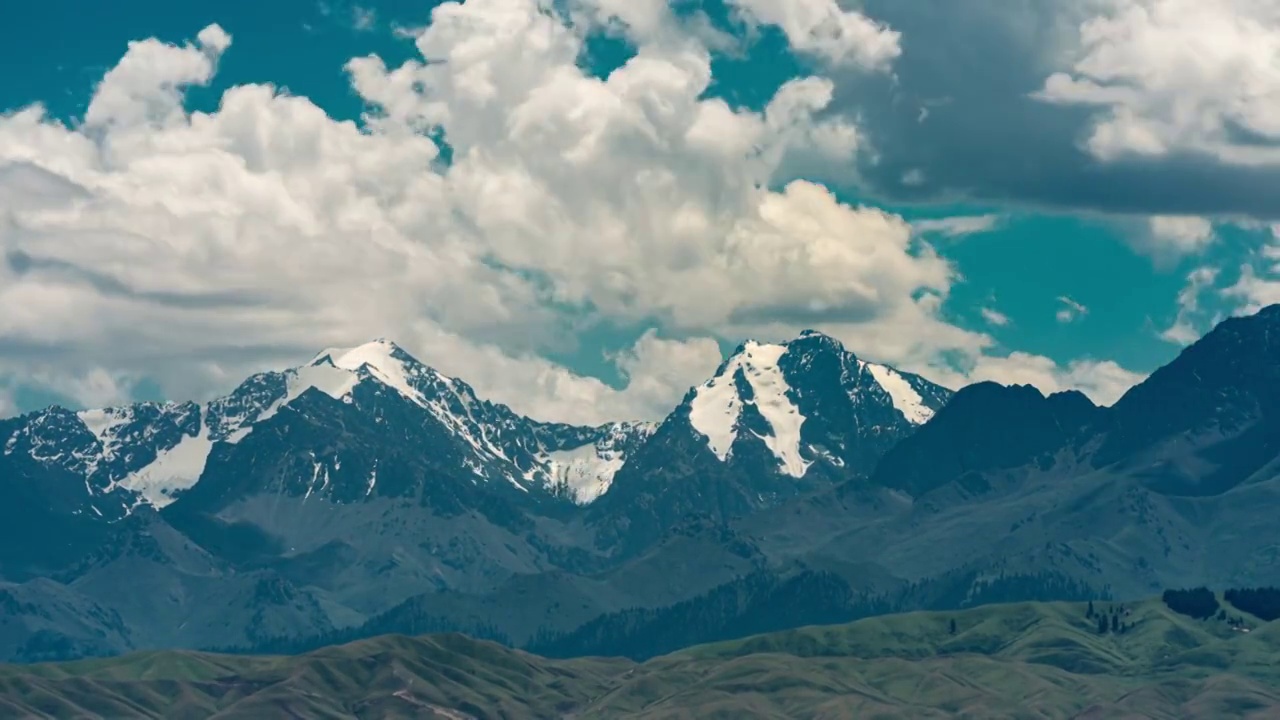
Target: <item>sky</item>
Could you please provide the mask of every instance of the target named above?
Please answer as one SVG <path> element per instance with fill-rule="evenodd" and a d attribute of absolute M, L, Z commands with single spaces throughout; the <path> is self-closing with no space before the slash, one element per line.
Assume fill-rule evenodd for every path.
<path fill-rule="evenodd" d="M 1280 6 L 1275 0 L 864 0 L 564 0 L 173 2 L 134 0 L 89 18 L 78 0 L 49 0 L 7 8 L 0 32 L 0 353 L 0 417 L 55 403 L 80 408 L 147 400 L 201 400 L 229 391 L 250 373 L 303 364 L 319 350 L 384 337 L 491 398 L 539 419 L 587 423 L 661 417 L 745 338 L 780 342 L 812 327 L 838 337 L 853 353 L 957 387 L 978 380 L 1033 384 L 1047 392 L 1075 387 L 1108 404 L 1223 318 L 1280 301 Z"/>

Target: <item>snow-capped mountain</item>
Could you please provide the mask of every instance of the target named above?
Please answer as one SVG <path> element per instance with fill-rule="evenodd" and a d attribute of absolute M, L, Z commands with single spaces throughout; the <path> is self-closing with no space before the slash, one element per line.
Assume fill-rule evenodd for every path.
<path fill-rule="evenodd" d="M 773 504 L 807 490 L 869 473 L 880 457 L 946 403 L 952 392 L 911 374 L 862 360 L 824 334 L 808 331 L 785 344 L 746 342 L 660 424 L 619 422 L 593 428 L 538 422 L 478 397 L 467 383 L 438 373 L 387 340 L 322 351 L 300 367 L 254 375 L 228 394 L 207 403 L 143 403 L 117 408 L 73 412 L 56 407 L 0 423 L 0 473 L 57 498 L 36 501 L 61 513 L 114 522 L 146 506 L 162 510 L 184 497 L 179 514 L 213 517 L 227 507 L 253 497 L 290 496 L 306 502 L 358 503 L 381 497 L 412 498 L 447 515 L 482 506 L 502 518 L 514 517 L 506 507 L 594 505 L 609 497 L 602 514 L 631 515 L 637 503 L 668 519 L 694 512 L 730 514 Z M 667 511 L 643 498 L 670 497 Z"/>
<path fill-rule="evenodd" d="M 504 483 L 523 492 L 546 493 L 581 503 L 591 502 L 607 489 L 626 455 L 653 433 L 652 423 L 615 423 L 595 428 L 538 422 L 519 415 L 504 405 L 481 400 L 466 383 L 441 374 L 418 361 L 389 340 L 378 340 L 352 348 L 328 348 L 302 367 L 253 375 L 228 395 L 206 403 L 140 403 L 123 407 L 75 412 L 56 407 L 0 423 L 0 471 L 46 483 L 52 475 L 80 489 L 59 491 L 67 511 L 115 520 L 146 504 L 161 509 L 199 482 L 214 455 L 224 457 L 287 411 L 296 411 L 313 394 L 352 408 L 363 394 L 386 394 L 405 407 L 396 417 L 411 426 L 430 425 L 457 445 L 455 475 L 480 483 Z M 272 449 L 276 454 L 313 457 L 297 469 L 297 482 L 307 484 L 304 494 L 330 494 L 330 476 L 341 472 L 342 457 L 317 458 L 315 450 L 282 446 Z M 362 481 L 376 486 L 376 460 Z M 227 472 L 243 471 L 222 465 Z"/>
<path fill-rule="evenodd" d="M 140 403 L 129 407 L 76 412 L 54 407 L 0 424 L 3 450 L 0 454 L 0 473 L 37 485 L 53 505 L 73 514 L 86 514 L 112 520 L 126 515 L 143 502 L 165 503 L 165 493 L 187 486 L 197 478 L 208 443 L 202 438 L 202 408 L 194 403 Z"/>
<path fill-rule="evenodd" d="M 863 473 L 892 444 L 932 417 L 949 399 L 951 391 L 915 375 L 857 358 L 832 337 L 807 330 L 796 339 L 779 345 L 748 341 L 720 366 L 714 377 L 693 390 L 675 415 L 706 439 L 707 446 L 720 461 L 728 461 L 742 444 L 763 443 L 783 474 L 800 479 L 817 460 Z"/>
<path fill-rule="evenodd" d="M 859 359 L 833 338 L 815 331 L 807 331 L 787 343 L 744 342 L 717 370 L 713 377 L 689 391 L 685 398 L 619 472 L 609 493 L 589 510 L 602 532 L 602 542 L 640 548 L 691 512 L 727 518 L 777 504 L 791 497 L 856 477 L 869 476 L 878 460 L 897 442 L 911 434 L 947 402 L 953 392 L 913 374 Z"/>

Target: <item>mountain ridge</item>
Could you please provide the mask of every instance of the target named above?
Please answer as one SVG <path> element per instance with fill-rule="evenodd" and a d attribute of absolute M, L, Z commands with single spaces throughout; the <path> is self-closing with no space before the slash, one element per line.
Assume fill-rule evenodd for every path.
<path fill-rule="evenodd" d="M 474 451 L 466 463 L 479 475 L 493 474 L 524 489 L 539 485 L 579 504 L 589 504 L 605 494 L 628 456 L 655 433 L 662 423 L 624 420 L 591 427 L 542 422 L 513 413 L 508 406 L 480 399 L 467 384 L 422 364 L 393 342 L 380 337 L 357 347 L 323 349 L 303 366 L 254 374 L 227 394 L 201 404 L 189 401 L 145 402 L 107 408 L 72 411 L 56 406 L 0 421 L 20 424 L 6 439 L 2 455 L 25 454 L 44 462 L 60 462 L 69 475 L 83 475 L 89 495 L 110 499 L 109 508 L 90 502 L 74 509 L 114 520 L 129 514 L 141 503 L 161 509 L 199 481 L 216 444 L 237 445 L 281 410 L 313 391 L 350 405 L 354 389 L 370 381 L 388 387 L 447 427 Z M 775 408 L 772 420 L 764 420 L 768 435 L 751 427 L 763 420 L 759 410 L 786 404 L 787 386 L 773 396 L 774 406 L 748 397 L 743 415 L 716 418 L 696 399 L 719 379 L 741 377 L 743 373 L 722 374 L 748 348 L 785 349 L 806 344 L 831 345 L 876 380 L 862 385 L 880 391 L 907 424 L 921 424 L 951 393 L 916 376 L 859 360 L 831 337 L 807 329 L 788 343 L 770 344 L 748 341 L 726 359 L 712 380 L 692 389 L 682 405 L 691 404 L 691 426 L 704 436 L 721 461 L 728 460 L 734 443 L 761 438 L 780 461 L 780 471 L 799 478 L 814 461 L 845 462 L 825 448 L 800 444 L 799 424 L 793 428 L 773 427 L 791 407 Z M 78 445 L 56 457 L 41 457 L 39 448 L 52 441 L 32 431 L 50 425 L 63 437 L 78 437 Z M 914 387 L 928 388 L 928 400 L 915 393 Z M 726 448 L 716 449 L 725 434 L 731 437 Z"/>

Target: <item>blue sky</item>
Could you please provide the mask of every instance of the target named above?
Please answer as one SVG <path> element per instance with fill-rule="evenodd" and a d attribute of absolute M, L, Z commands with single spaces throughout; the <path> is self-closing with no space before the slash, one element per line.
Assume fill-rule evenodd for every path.
<path fill-rule="evenodd" d="M 1057 369 L 1022 372 L 994 362 L 979 373 L 1010 381 L 1045 378 L 1041 386 L 1098 388 L 1081 362 L 1112 361 L 1129 374 L 1098 392 L 1106 396 L 1172 358 L 1182 345 L 1162 336 L 1180 320 L 1195 332 L 1270 295 L 1265 279 L 1231 295 L 1246 263 L 1266 276 L 1271 217 L 1280 204 L 1255 188 L 1277 164 L 1226 159 L 1232 148 L 1215 136 L 1188 150 L 1114 158 L 1089 142 L 1106 115 L 1078 97 L 1082 84 L 1050 101 L 1031 99 L 1052 72 L 1073 72 L 1058 56 L 1032 55 L 1051 31 L 1067 57 L 1089 53 L 1072 31 L 1089 16 L 1036 16 L 1024 3 L 1005 11 L 989 0 L 941 5 L 933 0 L 865 3 L 863 17 L 898 33 L 899 54 L 879 68 L 839 66 L 803 43 L 800 31 L 773 16 L 769 0 L 750 0 L 730 13 L 723 4 L 679 3 L 673 17 L 711 50 L 711 80 L 702 98 L 724 98 L 733 109 L 761 111 L 787 81 L 813 76 L 831 81 L 832 99 L 811 121 L 835 118 L 856 126 L 862 139 L 853 160 L 819 168 L 815 159 L 781 162 L 767 181 L 778 192 L 792 179 L 822 182 L 842 204 L 880 208 L 915 224 L 911 252 L 925 242 L 955 270 L 934 320 L 988 342 L 974 357 L 1043 356 Z M 181 47 L 214 22 L 233 38 L 209 83 L 194 82 L 180 101 L 186 109 L 217 114 L 222 93 L 238 86 L 269 83 L 319 106 L 332 121 L 356 120 L 375 103 L 355 90 L 344 64 L 374 54 L 390 69 L 421 56 L 406 30 L 428 25 L 434 3 L 405 0 L 353 3 L 309 1 L 177 3 L 136 0 L 106 14 L 83 15 L 83 3 L 51 0 L 8 9 L 0 30 L 0 65 L 13 70 L 0 77 L 0 109 L 12 112 L 39 102 L 75 133 L 104 74 L 121 60 L 130 42 L 150 38 Z M 493 266 L 512 271 L 496 288 L 527 281 L 508 301 L 539 304 L 530 318 L 491 322 L 462 310 L 428 309 L 430 331 L 394 303 L 365 318 L 371 336 L 387 328 L 413 352 L 447 368 L 468 368 L 491 349 L 502 357 L 468 380 L 519 407 L 522 371 L 536 378 L 551 414 L 562 414 L 583 379 L 600 378 L 607 387 L 580 391 L 610 394 L 607 406 L 653 412 L 702 371 L 691 355 L 680 369 L 659 366 L 703 339 L 730 350 L 744 333 L 784 335 L 823 321 L 856 352 L 962 381 L 973 357 L 943 368 L 952 349 L 917 338 L 876 345 L 877 333 L 857 327 L 876 312 L 859 299 L 843 319 L 839 307 L 817 314 L 779 310 L 793 295 L 768 303 L 768 321 L 711 320 L 686 321 L 698 308 L 654 299 L 646 309 L 606 309 L 617 298 L 591 294 L 595 279 L 564 279 L 513 251 Z M 309 334 L 301 317 L 285 336 L 218 320 L 216 332 L 231 332 L 221 344 L 166 347 L 163 332 L 121 351 L 106 334 L 91 340 L 53 312 L 24 326 L 0 327 L 0 410 L 23 411 L 51 401 L 74 405 L 224 392 L 241 373 L 298 360 L 339 336 L 358 343 L 361 322 Z M 578 65 L 589 75 L 605 78 L 651 39 L 616 22 L 590 31 Z M 625 400 L 628 378 L 647 373 L 666 384 L 641 400 Z M 42 257 L 31 239 L 6 240 L 0 242 L 10 257 Z M 151 275 L 133 275 L 128 287 L 165 286 L 162 265 Z M 170 307 L 143 315 L 179 327 L 190 321 Z M 1217 273 L 1197 294 L 1184 293 L 1190 274 Z M 455 353 L 428 339 L 438 331 L 468 347 Z M 853 15 L 828 0 L 812 0 L 808 5 Z M 60 173 L 57 162 L 36 156 L 34 164 Z M 665 343 L 646 356 L 645 336 Z M 54 284 L 40 285 L 40 299 L 54 297 Z M 296 297 L 271 308 L 274 313 L 303 301 Z M 101 249 L 107 274 L 116 255 Z M 227 280 L 225 293 L 252 287 Z M 1179 0 L 1131 0 L 1151 7 Z M 30 283 L 41 273 L 13 271 Z M 173 370 L 174 361 L 201 368 Z M 563 371 L 573 380 L 546 380 Z M 59 242 L 51 230 L 41 242 Z M 1176 218 L 1161 226 L 1152 217 Z"/>

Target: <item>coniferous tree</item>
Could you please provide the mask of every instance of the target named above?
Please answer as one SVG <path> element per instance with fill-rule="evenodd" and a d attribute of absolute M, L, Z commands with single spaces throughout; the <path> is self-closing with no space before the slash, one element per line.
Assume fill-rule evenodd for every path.
<path fill-rule="evenodd" d="M 1093 601 L 1089 599 L 1086 614 L 1086 618 L 1090 619 L 1094 619 L 1095 611 Z"/>
<path fill-rule="evenodd" d="M 1118 614 L 1113 614 L 1111 617 L 1111 621 L 1110 626 L 1113 633 L 1120 633 L 1120 620 Z"/>
<path fill-rule="evenodd" d="M 1163 593 L 1162 600 L 1171 610 L 1196 619 L 1207 619 L 1216 615 L 1221 606 L 1212 591 L 1204 587 L 1185 590 L 1167 590 Z"/>
<path fill-rule="evenodd" d="M 952 618 L 949 623 L 949 634 L 954 635 L 956 634 L 957 630 L 956 622 L 954 618 Z"/>
<path fill-rule="evenodd" d="M 1230 589 L 1224 593 L 1225 600 L 1236 608 L 1252 614 L 1265 621 L 1269 622 L 1280 618 L 1280 588 L 1272 587 L 1262 587 L 1260 588 Z"/>

